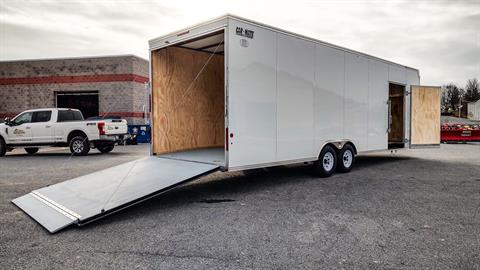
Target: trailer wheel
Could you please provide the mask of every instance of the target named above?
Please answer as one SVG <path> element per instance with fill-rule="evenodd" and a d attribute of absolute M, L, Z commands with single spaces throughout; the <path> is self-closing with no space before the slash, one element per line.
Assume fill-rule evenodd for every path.
<path fill-rule="evenodd" d="M 337 166 L 337 172 L 345 173 L 350 171 L 353 167 L 355 160 L 355 152 L 353 148 L 350 144 L 346 144 L 340 151 L 338 155 Z"/>
<path fill-rule="evenodd" d="M 326 145 L 322 150 L 317 161 L 314 162 L 314 170 L 317 175 L 321 177 L 328 177 L 332 175 L 335 171 L 337 164 L 337 156 L 335 151 L 332 146 Z"/>
<path fill-rule="evenodd" d="M 83 156 L 87 155 L 90 150 L 90 147 L 88 139 L 84 136 L 76 136 L 71 139 L 69 144 L 71 153 L 76 156 Z"/>
<path fill-rule="evenodd" d="M 39 150 L 38 146 L 37 148 L 24 148 L 25 151 L 30 155 L 32 155 L 38 152 Z"/>
<path fill-rule="evenodd" d="M 6 144 L 2 137 L 0 137 L 0 157 L 1 157 L 5 156 L 7 149 Z"/>

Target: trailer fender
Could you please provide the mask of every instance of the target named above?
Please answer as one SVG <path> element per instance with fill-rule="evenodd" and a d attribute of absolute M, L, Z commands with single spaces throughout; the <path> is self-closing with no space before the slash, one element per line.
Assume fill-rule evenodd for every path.
<path fill-rule="evenodd" d="M 348 144 L 352 146 L 354 149 L 356 155 L 357 153 L 357 149 L 355 145 L 351 140 L 346 139 L 344 140 L 333 140 L 325 141 L 317 151 L 317 157 L 319 156 L 322 150 L 326 145 L 330 145 L 339 152 L 344 146 L 344 145 Z"/>

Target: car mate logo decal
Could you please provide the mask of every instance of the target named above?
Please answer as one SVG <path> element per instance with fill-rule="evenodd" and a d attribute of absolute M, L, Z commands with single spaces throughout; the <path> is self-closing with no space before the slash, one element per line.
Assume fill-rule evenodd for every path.
<path fill-rule="evenodd" d="M 25 134 L 25 131 L 20 129 L 15 129 L 13 133 L 13 134 L 17 135 L 21 135 Z"/>
<path fill-rule="evenodd" d="M 245 29 L 241 27 L 236 27 L 236 34 L 247 38 L 253 39 L 254 33 L 254 31 L 252 30 Z"/>

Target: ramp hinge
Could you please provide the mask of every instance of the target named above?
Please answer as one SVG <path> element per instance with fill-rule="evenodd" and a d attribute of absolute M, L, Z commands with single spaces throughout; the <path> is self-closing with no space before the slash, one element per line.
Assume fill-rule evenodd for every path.
<path fill-rule="evenodd" d="M 54 210 L 67 217 L 74 221 L 81 218 L 81 215 L 78 214 L 62 205 L 61 205 L 36 191 L 33 191 L 29 194 L 41 202 L 48 206 Z"/>

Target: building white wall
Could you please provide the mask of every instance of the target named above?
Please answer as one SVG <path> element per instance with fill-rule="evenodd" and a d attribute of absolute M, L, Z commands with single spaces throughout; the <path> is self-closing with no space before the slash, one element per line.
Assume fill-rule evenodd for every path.
<path fill-rule="evenodd" d="M 476 120 L 480 121 L 480 100 L 477 100 L 479 101 L 468 103 L 467 106 L 468 114 L 468 118 L 472 120 Z"/>

